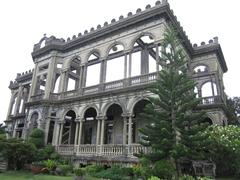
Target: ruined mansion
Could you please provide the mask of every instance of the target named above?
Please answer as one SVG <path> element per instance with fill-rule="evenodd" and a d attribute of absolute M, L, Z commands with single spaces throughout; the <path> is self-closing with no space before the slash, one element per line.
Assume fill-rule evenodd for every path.
<path fill-rule="evenodd" d="M 154 83 L 157 77 L 157 72 L 162 70 L 160 63 L 163 35 L 166 28 L 171 24 L 177 29 L 181 44 L 188 61 L 188 66 L 191 76 L 197 83 L 195 90 L 201 100 L 198 108 L 207 110 L 207 121 L 211 124 L 223 125 L 228 123 L 224 110 L 226 102 L 223 80 L 223 73 L 227 72 L 227 67 L 217 36 L 212 39 L 207 43 L 203 42 L 199 45 L 192 45 L 166 0 L 156 1 L 154 6 L 147 5 L 144 10 L 137 9 L 135 13 L 129 12 L 126 17 L 122 16 L 117 19 L 112 19 L 110 23 L 106 22 L 81 34 L 75 35 L 67 40 L 44 36 L 34 47 L 32 54 L 34 69 L 17 75 L 16 79 L 10 82 L 11 97 L 6 121 L 7 137 L 13 137 L 26 139 L 33 128 L 41 128 L 45 133 L 45 144 L 52 144 L 61 155 L 72 157 L 77 164 L 85 164 L 95 162 L 118 162 L 128 164 L 135 163 L 138 159 L 133 155 L 140 151 L 148 152 L 147 148 L 139 144 L 140 136 L 138 129 L 144 126 L 147 122 L 140 118 L 139 114 L 147 103 L 151 103 L 149 99 L 152 95 L 146 88 L 149 84 Z"/>

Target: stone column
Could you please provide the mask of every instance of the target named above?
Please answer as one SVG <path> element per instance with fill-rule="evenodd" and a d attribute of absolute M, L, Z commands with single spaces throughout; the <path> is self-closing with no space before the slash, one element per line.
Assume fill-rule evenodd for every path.
<path fill-rule="evenodd" d="M 131 114 L 128 118 L 128 145 L 131 145 L 132 143 L 132 118 Z"/>
<path fill-rule="evenodd" d="M 7 115 L 6 119 L 8 119 L 8 118 L 11 114 L 14 102 L 15 98 L 14 100 L 13 91 L 11 94 L 11 98 L 9 104 Z"/>
<path fill-rule="evenodd" d="M 87 64 L 84 64 L 83 69 L 83 71 L 82 75 L 83 73 L 82 78 L 82 83 L 81 84 L 82 88 L 86 86 L 87 70 Z"/>
<path fill-rule="evenodd" d="M 156 70 L 158 73 L 159 69 L 159 47 L 157 43 L 156 45 Z"/>
<path fill-rule="evenodd" d="M 14 112 L 14 116 L 19 113 L 19 110 L 22 97 L 22 89 L 23 89 L 22 85 L 19 85 L 18 94 L 17 95 L 15 107 Z"/>
<path fill-rule="evenodd" d="M 97 130 L 96 141 L 96 145 L 99 145 L 100 136 L 100 132 L 101 126 L 100 128 L 101 124 L 101 117 L 97 117 L 96 120 L 97 118 Z"/>
<path fill-rule="evenodd" d="M 82 86 L 83 76 L 84 66 L 82 65 L 80 65 L 80 70 L 79 75 L 80 73 L 79 78 L 79 84 L 78 88 L 81 93 L 82 91 Z"/>
<path fill-rule="evenodd" d="M 62 141 L 62 134 L 63 130 L 64 122 L 60 121 L 62 122 L 59 122 L 60 130 L 59 129 L 59 134 L 58 145 L 61 145 Z"/>
<path fill-rule="evenodd" d="M 145 47 L 141 52 L 141 75 L 146 74 L 150 73 L 149 72 L 149 53 L 147 49 Z"/>
<path fill-rule="evenodd" d="M 60 93 L 64 92 L 65 88 L 66 74 L 68 71 L 67 69 L 61 69 L 60 80 L 58 90 L 59 94 Z"/>
<path fill-rule="evenodd" d="M 84 118 L 81 118 L 79 121 L 79 128 L 78 141 L 78 145 L 80 145 L 82 140 L 82 134 L 83 124 Z"/>
<path fill-rule="evenodd" d="M 54 78 L 55 70 L 56 54 L 54 53 L 52 58 L 51 59 L 49 63 L 48 69 L 46 82 L 45 89 L 44 99 L 49 99 L 50 94 L 51 92 L 55 77 Z"/>
<path fill-rule="evenodd" d="M 75 146 L 78 145 L 78 140 L 79 126 L 79 121 L 77 118 L 75 121 L 76 123 L 75 136 L 74 140 L 74 144 Z"/>
<path fill-rule="evenodd" d="M 127 56 L 129 55 L 125 54 L 124 59 L 124 79 L 128 78 L 127 77 Z"/>
<path fill-rule="evenodd" d="M 129 53 L 129 60 L 128 73 L 128 77 L 130 78 L 131 77 L 132 63 L 132 53 Z"/>
<path fill-rule="evenodd" d="M 32 84 L 30 88 L 30 90 L 28 98 L 28 103 L 30 100 L 32 95 L 33 96 L 35 93 L 37 82 L 37 75 L 36 77 L 37 73 L 37 70 L 38 72 L 37 67 L 38 69 L 37 64 L 35 64 L 35 67 L 33 71 L 32 80 L 31 79 Z"/>
<path fill-rule="evenodd" d="M 103 145 L 104 143 L 104 135 L 105 127 L 105 123 L 106 117 L 102 117 L 101 126 L 101 131 L 100 144 Z"/>
<path fill-rule="evenodd" d="M 53 136 L 52 145 L 54 146 L 58 145 L 59 130 L 60 130 L 59 123 L 56 118 L 54 124 Z"/>
<path fill-rule="evenodd" d="M 127 116 L 126 115 L 122 115 L 123 119 L 123 145 L 126 145 L 127 135 Z"/>

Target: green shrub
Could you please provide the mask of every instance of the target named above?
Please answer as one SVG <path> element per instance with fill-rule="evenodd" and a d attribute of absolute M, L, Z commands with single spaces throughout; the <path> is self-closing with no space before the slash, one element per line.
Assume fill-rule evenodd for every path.
<path fill-rule="evenodd" d="M 176 175 L 176 171 L 173 165 L 173 164 L 166 160 L 160 160 L 162 161 L 158 161 L 154 163 L 152 170 L 153 175 L 154 175 L 160 178 L 167 179 L 173 179 Z"/>
<path fill-rule="evenodd" d="M 64 165 L 58 165 L 56 169 L 56 171 L 59 171 L 57 172 L 60 176 L 61 175 L 65 176 L 73 170 L 72 166 L 71 166 L 67 164 L 62 164 Z"/>
<path fill-rule="evenodd" d="M 150 176 L 152 177 L 148 178 L 148 180 L 159 180 L 161 179 L 155 176 Z"/>
<path fill-rule="evenodd" d="M 74 174 L 77 176 L 82 176 L 86 174 L 86 170 L 83 168 L 75 168 L 74 170 Z"/>
<path fill-rule="evenodd" d="M 49 160 L 43 161 L 43 162 L 46 168 L 50 171 L 56 170 L 55 169 L 57 166 L 57 162 L 53 160 L 47 159 Z"/>
<path fill-rule="evenodd" d="M 93 176 L 100 178 L 115 180 L 121 180 L 128 179 L 127 175 L 128 176 L 132 171 L 131 168 L 122 168 L 118 166 L 112 166 L 112 167 L 105 170 L 103 170 L 99 172 L 95 173 L 95 175 Z"/>
<path fill-rule="evenodd" d="M 90 165 L 86 167 L 86 173 L 90 175 L 93 175 L 105 169 L 103 168 L 105 167 L 98 165 Z"/>
<path fill-rule="evenodd" d="M 31 163 L 34 159 L 37 150 L 36 150 L 35 146 L 27 142 L 23 142 L 22 140 L 18 139 L 13 139 L 15 138 L 9 139 L 1 138 L 0 141 L 0 153 L 3 158 L 8 162 L 8 168 L 11 169 L 22 169 L 25 163 Z"/>
<path fill-rule="evenodd" d="M 48 145 L 44 147 L 43 148 L 38 150 L 37 155 L 37 159 L 35 160 L 42 161 L 40 160 L 45 160 L 49 159 L 58 160 L 60 156 L 59 155 L 55 150 L 55 149 L 52 145 Z"/>
<path fill-rule="evenodd" d="M 42 130 L 38 129 L 33 129 L 29 136 L 28 141 L 36 146 L 36 148 L 42 148 L 44 145 L 44 132 Z"/>

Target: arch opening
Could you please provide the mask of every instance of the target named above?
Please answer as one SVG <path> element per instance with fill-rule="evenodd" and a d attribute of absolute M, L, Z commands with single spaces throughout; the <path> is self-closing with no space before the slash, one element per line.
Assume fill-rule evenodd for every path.
<path fill-rule="evenodd" d="M 113 104 L 109 107 L 108 108 L 106 114 L 107 119 L 105 123 L 104 145 L 105 144 L 123 144 L 123 122 L 121 114 L 122 116 L 123 111 L 121 106 L 117 104 Z"/>
<path fill-rule="evenodd" d="M 140 132 L 137 130 L 144 127 L 147 123 L 141 116 L 140 114 L 144 111 L 144 108 L 148 105 L 152 105 L 151 102 L 145 99 L 141 99 L 143 100 L 138 101 L 135 105 L 133 109 L 133 116 L 134 114 L 133 118 L 132 131 L 132 142 L 135 143 L 139 143 L 141 140 L 141 136 L 142 136 Z"/>
<path fill-rule="evenodd" d="M 64 122 L 62 136 L 62 142 L 60 143 L 65 144 L 74 144 L 75 137 L 76 125 L 75 121 L 76 117 L 76 113 L 72 110 L 71 110 L 69 111 L 68 111 L 64 117 Z"/>
<path fill-rule="evenodd" d="M 96 144 L 97 127 L 97 120 L 96 122 L 97 113 L 96 109 L 95 109 L 91 107 L 87 109 L 84 114 L 83 132 L 82 136 L 83 136 L 82 140 L 82 144 Z"/>

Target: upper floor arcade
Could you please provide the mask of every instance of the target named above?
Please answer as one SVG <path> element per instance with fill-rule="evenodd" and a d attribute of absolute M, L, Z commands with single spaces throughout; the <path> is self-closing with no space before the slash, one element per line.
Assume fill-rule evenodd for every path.
<path fill-rule="evenodd" d="M 105 95 L 131 91 L 138 89 L 144 89 L 156 80 L 158 71 L 162 70 L 161 53 L 163 49 L 162 44 L 164 30 L 170 24 L 177 28 L 181 40 L 181 46 L 184 50 L 188 62 L 188 66 L 191 77 L 198 82 L 195 91 L 202 100 L 202 105 L 213 105 L 224 104 L 225 98 L 223 79 L 223 74 L 228 70 L 225 61 L 220 45 L 216 37 L 211 40 L 207 44 L 202 42 L 200 46 L 192 45 L 170 8 L 166 0 L 161 1 L 157 1 L 154 7 L 148 5 L 144 11 L 137 9 L 136 14 L 130 12 L 126 18 L 120 15 L 119 20 L 112 19 L 111 23 L 105 22 L 103 26 L 98 25 L 96 29 L 91 28 L 91 30 L 67 40 L 58 39 L 53 36 L 49 37 L 45 36 L 35 45 L 32 55 L 35 65 L 34 70 L 17 76 L 16 81 L 11 83 L 9 87 L 12 91 L 12 96 L 9 108 L 8 116 L 22 114 L 25 110 L 24 106 L 20 108 L 21 104 L 35 104 L 40 101 L 60 103 L 67 100 L 71 101 Z"/>

